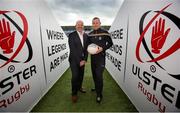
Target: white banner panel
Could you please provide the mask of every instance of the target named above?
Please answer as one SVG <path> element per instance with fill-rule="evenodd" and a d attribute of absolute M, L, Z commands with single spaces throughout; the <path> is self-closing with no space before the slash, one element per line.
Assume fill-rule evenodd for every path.
<path fill-rule="evenodd" d="M 41 2 L 41 10 L 39 19 L 40 23 L 40 30 L 42 41 L 43 50 L 45 62 L 46 81 L 48 86 L 48 87 L 54 84 L 54 83 L 65 71 L 69 65 L 68 58 L 69 52 L 68 37 L 67 37 L 62 29 L 55 21 L 52 14 L 48 8 L 44 7 L 47 4 L 42 4 Z"/>
<path fill-rule="evenodd" d="M 67 39 L 64 34 L 64 33 L 51 14 L 47 7 L 45 3 L 40 0 L 28 0 L 24 1 L 14 0 L 1 0 L 0 3 L 0 111 L 17 112 L 25 112 L 31 110 L 32 108 L 46 92 L 56 81 L 68 67 L 67 55 L 68 53 L 67 43 Z M 53 62 L 53 68 L 50 72 L 50 62 Z M 48 33 L 50 34 L 52 39 L 48 39 Z M 54 59 L 58 59 L 59 56 L 60 60 L 58 61 Z M 66 46 L 61 46 L 60 44 L 64 44 Z M 47 52 L 49 48 L 49 53 Z M 50 55 L 47 54 L 54 54 Z"/>
<path fill-rule="evenodd" d="M 163 112 L 180 112 L 180 73 L 179 69 L 180 63 L 180 50 L 179 52 L 180 44 L 180 15 L 179 10 L 180 2 L 177 0 L 165 0 L 161 1 L 155 0 L 148 1 L 138 0 L 126 0 L 123 4 L 112 26 L 110 33 L 117 29 L 128 29 L 123 31 L 123 36 L 128 36 L 119 39 L 120 43 L 126 44 L 121 47 L 128 47 L 121 50 L 125 52 L 125 58 L 123 60 L 123 56 L 119 56 L 115 53 L 113 57 L 121 59 L 125 64 L 121 67 L 125 66 L 123 72 L 114 71 L 112 66 L 108 66 L 113 64 L 107 63 L 107 69 L 113 74 L 114 78 L 120 78 L 121 80 L 116 80 L 120 85 L 130 99 L 139 111 L 144 112 L 144 111 Z M 113 36 L 113 42 L 119 42 Z M 125 38 L 127 39 L 125 41 L 121 40 Z M 124 75 L 121 74 L 125 71 Z"/>
<path fill-rule="evenodd" d="M 128 16 L 126 11 L 126 5 L 122 5 L 122 6 L 119 11 L 118 16 L 117 14 L 115 21 L 114 19 L 113 25 L 110 29 L 109 31 L 111 35 L 111 37 L 113 41 L 113 46 L 109 49 L 107 50 L 106 55 L 106 67 L 107 69 L 115 80 L 116 80 L 119 85 L 123 87 L 123 83 L 125 79 L 125 71 L 126 51 L 127 39 L 128 35 L 127 34 Z M 121 16 L 122 14 L 123 16 L 123 17 Z M 123 89 L 125 89 L 124 87 Z"/>

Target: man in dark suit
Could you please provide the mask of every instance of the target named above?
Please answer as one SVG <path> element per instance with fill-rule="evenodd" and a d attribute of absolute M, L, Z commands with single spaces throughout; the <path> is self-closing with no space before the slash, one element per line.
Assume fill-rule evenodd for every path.
<path fill-rule="evenodd" d="M 78 91 L 85 93 L 85 91 L 82 87 L 82 83 L 84 74 L 84 70 L 85 64 L 87 60 L 88 55 L 87 50 L 88 41 L 88 37 L 86 33 L 84 33 L 84 28 L 83 21 L 79 20 L 78 20 L 75 25 L 76 31 L 73 32 L 69 34 L 69 39 L 68 41 L 70 50 L 69 61 L 72 74 L 71 84 L 72 86 L 72 102 L 76 102 L 78 98 L 77 95 Z"/>

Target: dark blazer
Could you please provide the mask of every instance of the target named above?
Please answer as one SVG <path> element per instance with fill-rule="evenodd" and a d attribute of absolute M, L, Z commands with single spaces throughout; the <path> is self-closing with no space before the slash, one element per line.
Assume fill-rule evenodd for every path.
<path fill-rule="evenodd" d="M 87 61 L 88 54 L 87 50 L 88 42 L 88 36 L 85 32 L 83 36 L 84 47 L 82 46 L 80 38 L 77 32 L 78 31 L 75 31 L 69 34 L 69 39 L 68 41 L 70 50 L 69 61 L 71 63 L 81 64 L 80 63 L 81 60 L 85 60 Z"/>

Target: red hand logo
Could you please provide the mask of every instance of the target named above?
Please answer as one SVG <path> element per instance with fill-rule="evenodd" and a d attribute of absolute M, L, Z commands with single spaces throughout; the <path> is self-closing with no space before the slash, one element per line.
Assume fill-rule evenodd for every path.
<path fill-rule="evenodd" d="M 170 30 L 170 29 L 169 27 L 166 31 L 165 30 L 165 19 L 162 20 L 161 17 L 158 22 L 157 20 L 154 27 L 153 25 L 152 34 L 151 41 L 152 51 L 153 53 L 158 54 L 160 53 L 160 49 L 162 48 L 164 44 L 168 34 L 169 34 Z M 164 30 L 165 32 L 165 33 L 164 34 Z"/>
<path fill-rule="evenodd" d="M 15 35 L 15 31 L 14 30 L 11 34 L 11 31 L 10 26 L 8 21 L 7 23 L 3 17 L 2 21 L 0 21 L 0 46 L 2 49 L 4 54 L 8 54 L 13 52 L 14 42 Z"/>

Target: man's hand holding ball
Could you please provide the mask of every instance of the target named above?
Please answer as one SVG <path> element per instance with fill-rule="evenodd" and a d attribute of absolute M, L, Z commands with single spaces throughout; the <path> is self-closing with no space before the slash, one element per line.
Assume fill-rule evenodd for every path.
<path fill-rule="evenodd" d="M 95 44 L 90 44 L 87 49 L 88 53 L 92 55 L 98 54 L 99 53 L 103 51 L 103 48 Z"/>

